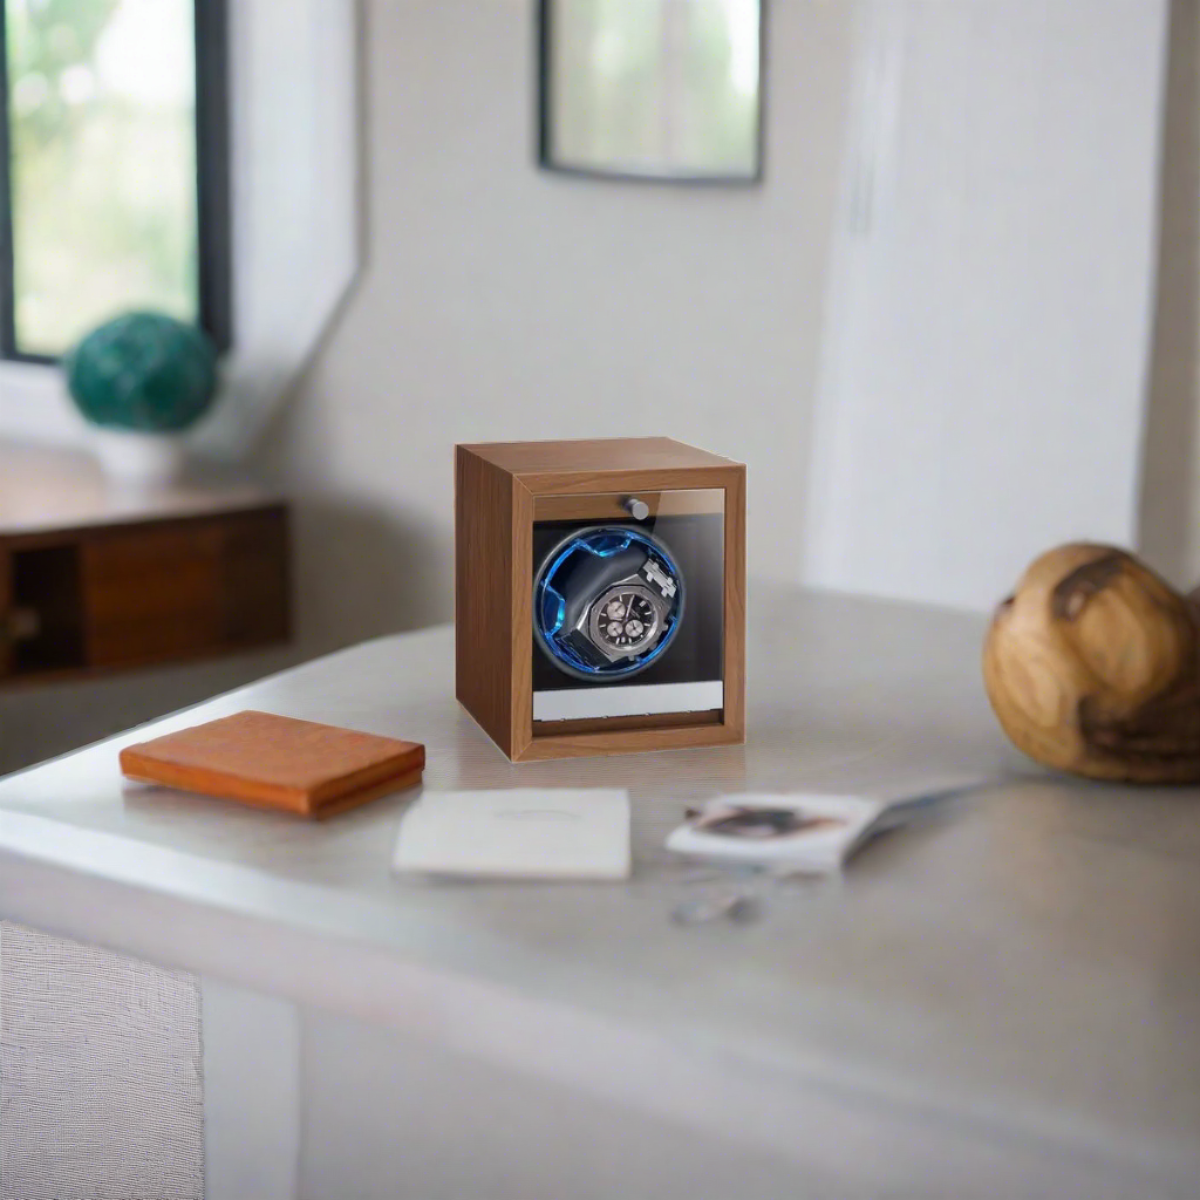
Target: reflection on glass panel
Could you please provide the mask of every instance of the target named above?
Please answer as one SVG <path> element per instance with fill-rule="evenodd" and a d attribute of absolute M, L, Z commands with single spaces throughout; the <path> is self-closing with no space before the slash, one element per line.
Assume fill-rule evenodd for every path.
<path fill-rule="evenodd" d="M 759 169 L 761 0 L 545 0 L 549 32 L 545 69 L 547 73 L 546 154 L 551 165 L 606 172 L 668 177 L 755 178 Z"/>
<path fill-rule="evenodd" d="M 11 135 L 16 349 L 25 354 L 59 355 L 94 324 L 129 308 L 152 308 L 194 321 L 198 310 L 194 0 L 6 0 L 10 131 Z"/>

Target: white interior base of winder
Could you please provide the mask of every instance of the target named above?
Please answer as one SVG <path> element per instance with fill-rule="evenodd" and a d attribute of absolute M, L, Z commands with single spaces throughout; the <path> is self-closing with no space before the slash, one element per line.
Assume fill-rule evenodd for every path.
<path fill-rule="evenodd" d="M 533 720 L 548 721 L 706 711 L 723 708 L 723 681 L 717 681 L 639 685 L 635 683 L 612 687 L 567 689 L 535 692 L 533 699 Z"/>

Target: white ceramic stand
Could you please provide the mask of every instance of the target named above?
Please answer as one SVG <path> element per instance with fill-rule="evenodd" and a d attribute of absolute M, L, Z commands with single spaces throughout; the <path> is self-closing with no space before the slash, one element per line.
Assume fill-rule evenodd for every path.
<path fill-rule="evenodd" d="M 92 447 L 105 475 L 116 484 L 139 488 L 163 486 L 178 481 L 186 467 L 183 441 L 174 435 L 96 428 L 91 431 Z"/>

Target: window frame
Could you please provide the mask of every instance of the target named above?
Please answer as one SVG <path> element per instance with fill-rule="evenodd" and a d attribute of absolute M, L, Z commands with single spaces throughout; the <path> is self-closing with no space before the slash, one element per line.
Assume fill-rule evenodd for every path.
<path fill-rule="evenodd" d="M 229 46 L 227 0 L 192 0 L 194 16 L 195 73 L 195 105 L 198 321 L 221 353 L 230 349 L 233 339 L 232 222 L 230 193 Z M 0 0 L 0 361 L 49 365 L 59 362 L 59 357 L 22 352 L 17 343 L 15 316 L 14 240 L 12 194 L 12 154 L 9 103 L 7 7 L 4 0 Z"/>

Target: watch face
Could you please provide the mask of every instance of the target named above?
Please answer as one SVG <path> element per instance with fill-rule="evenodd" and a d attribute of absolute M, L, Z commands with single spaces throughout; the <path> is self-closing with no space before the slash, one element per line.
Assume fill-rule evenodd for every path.
<path fill-rule="evenodd" d="M 665 652 L 676 633 L 683 615 L 684 579 L 667 547 L 658 539 L 638 527 L 596 526 L 575 531 L 552 549 L 541 564 L 535 582 L 534 627 L 537 643 L 558 669 L 574 677 L 592 681 L 621 678 L 645 669 Z"/>
<path fill-rule="evenodd" d="M 591 606 L 589 620 L 590 635 L 594 643 L 608 650 L 618 651 L 627 656 L 639 653 L 656 641 L 660 622 L 655 600 L 646 589 L 631 585 L 616 587 L 604 593 Z"/>

